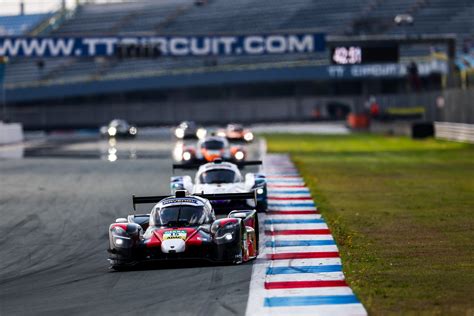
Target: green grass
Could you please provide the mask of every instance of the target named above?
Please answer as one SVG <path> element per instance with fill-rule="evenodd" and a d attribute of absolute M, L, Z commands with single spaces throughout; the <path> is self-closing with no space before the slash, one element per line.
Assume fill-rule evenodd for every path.
<path fill-rule="evenodd" d="M 437 141 L 432 139 L 419 141 L 400 137 L 390 137 L 359 134 L 343 136 L 290 135 L 266 135 L 270 152 L 289 152 L 302 173 L 321 211 L 337 240 L 348 282 L 371 314 L 474 315 L 474 146 L 460 143 Z"/>

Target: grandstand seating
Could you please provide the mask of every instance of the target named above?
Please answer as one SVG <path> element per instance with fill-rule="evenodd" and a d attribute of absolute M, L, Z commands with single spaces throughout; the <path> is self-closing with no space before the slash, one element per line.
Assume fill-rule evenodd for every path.
<path fill-rule="evenodd" d="M 0 36 L 6 36 L 4 35 L 12 36 L 25 34 L 29 32 L 33 28 L 40 23 L 52 15 L 50 12 L 45 14 L 33 14 L 13 16 L 0 16 Z"/>
<path fill-rule="evenodd" d="M 241 0 L 237 1 L 219 0 L 211 0 L 204 6 L 195 6 L 193 0 L 140 0 L 142 1 L 101 4 L 86 3 L 77 8 L 72 17 L 50 34 L 57 36 L 82 35 L 170 34 L 203 34 L 226 33 L 267 32 L 282 30 L 312 30 L 324 32 L 330 35 L 366 34 L 372 32 L 389 34 L 418 33 L 456 33 L 460 37 L 474 37 L 474 0 L 364 0 L 358 1 L 336 0 L 327 1 L 309 0 Z M 127 75 L 137 76 L 146 72 L 164 73 L 180 69 L 208 67 L 212 70 L 211 64 L 235 66 L 256 64 L 307 61 L 316 61 L 327 62 L 327 53 L 277 56 L 223 57 L 215 61 L 202 58 L 164 58 L 145 60 L 101 61 L 95 60 L 67 58 L 47 59 L 43 68 L 39 69 L 35 60 L 13 61 L 7 68 L 6 77 L 8 85 L 14 85 L 40 81 L 44 83 L 101 79 L 110 79 Z M 415 23 L 411 26 L 397 27 L 393 22 L 394 15 L 408 13 L 414 17 Z M 402 55 L 409 56 L 430 53 L 426 48 L 408 47 L 402 50 Z M 376 21 L 382 26 L 373 30 L 357 29 L 362 21 Z M 0 30 L 7 25 L 13 25 L 4 17 L 0 17 Z M 39 21 L 43 18 L 37 17 L 35 21 Z M 460 39 L 459 46 L 463 45 Z"/>

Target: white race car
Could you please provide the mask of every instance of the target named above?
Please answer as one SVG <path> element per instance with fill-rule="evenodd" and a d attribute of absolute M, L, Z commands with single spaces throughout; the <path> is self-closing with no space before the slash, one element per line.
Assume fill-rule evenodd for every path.
<path fill-rule="evenodd" d="M 171 193 L 173 194 L 178 190 L 187 190 L 190 194 L 201 193 L 209 194 L 218 193 L 235 193 L 248 192 L 255 189 L 257 196 L 257 205 L 256 207 L 258 211 L 266 211 L 267 207 L 267 192 L 266 177 L 260 173 L 247 173 L 244 178 L 238 168 L 248 165 L 256 165 L 261 164 L 261 161 L 252 161 L 240 162 L 237 164 L 228 162 L 224 162 L 217 158 L 214 162 L 204 164 L 200 166 L 196 174 L 194 184 L 190 176 L 175 176 L 171 177 Z M 212 201 L 215 208 L 221 206 L 228 207 L 231 201 Z M 191 169 L 193 166 L 184 166 L 174 164 L 173 168 Z M 255 207 L 255 205 L 248 205 L 254 202 L 249 200 L 247 205 L 241 205 L 246 207 L 248 206 Z"/>

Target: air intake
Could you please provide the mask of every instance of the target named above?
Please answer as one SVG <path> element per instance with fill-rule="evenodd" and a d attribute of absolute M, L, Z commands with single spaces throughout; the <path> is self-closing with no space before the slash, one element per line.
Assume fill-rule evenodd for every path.
<path fill-rule="evenodd" d="M 175 194 L 176 197 L 179 198 L 186 197 L 186 191 L 184 190 L 177 190 Z"/>

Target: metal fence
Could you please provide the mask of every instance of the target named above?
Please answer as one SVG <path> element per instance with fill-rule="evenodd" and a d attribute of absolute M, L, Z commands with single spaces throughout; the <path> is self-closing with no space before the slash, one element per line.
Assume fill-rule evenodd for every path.
<path fill-rule="evenodd" d="M 445 99 L 438 99 L 438 110 L 439 114 L 435 121 L 461 123 L 474 124 L 474 89 L 470 89 L 468 90 L 452 90 L 444 92 L 442 96 Z"/>
<path fill-rule="evenodd" d="M 322 119 L 344 119 L 348 111 L 361 113 L 367 110 L 367 104 L 373 97 L 380 106 L 381 113 L 391 113 L 391 120 L 420 121 L 433 121 L 464 123 L 474 123 L 474 90 L 448 90 L 450 91 L 409 94 L 400 94 L 363 97 L 359 96 L 329 97 L 306 96 L 254 98 L 246 99 L 240 97 L 218 100 L 184 100 L 177 98 L 165 101 L 131 101 L 114 103 L 110 100 L 55 104 L 41 104 L 13 105 L 8 107 L 8 116 L 11 121 L 23 123 L 26 128 L 70 128 L 99 126 L 114 118 L 123 118 L 140 125 L 161 125 L 174 124 L 181 120 L 195 120 L 203 123 L 218 124 L 235 121 L 246 123 L 266 122 L 307 121 Z"/>

